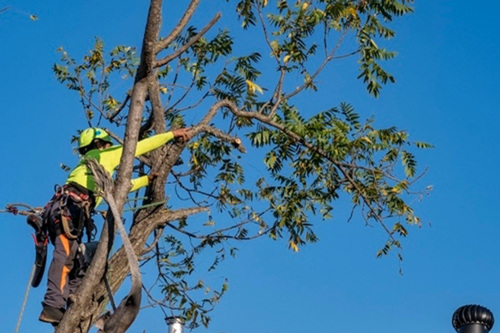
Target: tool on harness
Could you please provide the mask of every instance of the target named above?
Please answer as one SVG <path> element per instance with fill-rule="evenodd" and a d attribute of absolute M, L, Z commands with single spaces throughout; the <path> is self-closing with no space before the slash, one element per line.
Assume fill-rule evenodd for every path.
<path fill-rule="evenodd" d="M 89 267 L 95 254 L 99 242 L 95 241 L 90 241 L 92 242 L 85 243 L 81 243 L 79 246 L 78 251 L 82 256 L 82 265 L 85 269 Z"/>
<path fill-rule="evenodd" d="M 41 216 L 37 214 L 30 214 L 27 218 L 27 222 L 30 226 L 34 228 L 35 232 L 33 238 L 35 245 L 35 266 L 33 276 L 31 281 L 31 285 L 36 288 L 40 283 L 43 276 L 46 264 L 47 254 L 47 248 L 48 240 L 47 229 Z"/>
<path fill-rule="evenodd" d="M 8 212 L 13 213 L 11 214 L 17 215 L 19 211 L 17 207 L 8 205 L 6 208 Z"/>

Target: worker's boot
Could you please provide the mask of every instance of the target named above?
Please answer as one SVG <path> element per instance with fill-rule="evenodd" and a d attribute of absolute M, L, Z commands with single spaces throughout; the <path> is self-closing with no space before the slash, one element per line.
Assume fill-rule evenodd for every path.
<path fill-rule="evenodd" d="M 52 323 L 50 324 L 56 325 L 61 321 L 64 314 L 64 310 L 56 308 L 43 304 L 43 309 L 40 315 L 39 320 L 43 322 Z"/>

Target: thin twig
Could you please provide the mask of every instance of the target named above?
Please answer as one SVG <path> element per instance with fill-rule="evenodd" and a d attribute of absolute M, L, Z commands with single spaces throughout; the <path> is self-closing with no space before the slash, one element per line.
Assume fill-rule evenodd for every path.
<path fill-rule="evenodd" d="M 144 249 L 143 248 L 142 255 L 151 251 L 155 248 L 161 238 L 161 237 L 163 233 L 164 227 L 160 227 L 156 230 L 156 234 L 155 238 L 150 246 Z"/>
<path fill-rule="evenodd" d="M 117 117 L 125 107 L 130 99 L 130 94 L 127 92 L 125 99 L 121 104 L 120 107 L 107 119 L 111 122 L 113 122 L 115 121 L 115 117 Z"/>
<path fill-rule="evenodd" d="M 339 38 L 338 42 L 337 43 L 330 53 L 324 60 L 316 70 L 304 84 L 297 88 L 292 92 L 287 95 L 286 95 L 285 99 L 288 99 L 296 95 L 306 88 L 322 71 L 327 64 L 332 60 L 336 52 L 342 43 L 348 32 L 347 28 Z"/>

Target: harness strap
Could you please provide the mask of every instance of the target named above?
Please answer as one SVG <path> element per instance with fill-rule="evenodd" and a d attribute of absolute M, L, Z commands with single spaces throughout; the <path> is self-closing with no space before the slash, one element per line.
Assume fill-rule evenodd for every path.
<path fill-rule="evenodd" d="M 96 233 L 96 228 L 93 220 L 91 217 L 91 213 L 93 206 L 93 201 L 86 201 L 82 202 L 82 209 L 85 215 L 84 224 L 85 230 L 86 228 L 87 241 L 89 242 L 93 241 L 94 237 Z M 82 215 L 79 217 L 82 218 Z"/>
<path fill-rule="evenodd" d="M 78 228 L 76 233 L 73 233 L 69 225 L 68 218 L 61 213 L 61 220 L 62 228 L 64 233 L 68 239 L 73 240 L 77 239 L 79 236 Z"/>
<path fill-rule="evenodd" d="M 47 206 L 48 214 L 52 210 L 51 206 L 58 203 L 58 207 L 54 210 L 55 214 L 51 217 L 60 222 L 59 226 L 55 225 L 55 234 L 64 233 L 68 239 L 73 240 L 81 238 L 82 229 L 86 228 L 87 232 L 87 237 L 90 242 L 93 238 L 93 232 L 95 227 L 91 218 L 91 212 L 94 201 L 94 198 L 92 193 L 78 184 L 70 183 L 61 187 L 56 185 L 56 192 L 54 196 Z M 77 220 L 72 220 L 68 211 L 68 199 L 71 205 L 75 205 L 79 207 L 80 213 Z"/>
<path fill-rule="evenodd" d="M 81 202 L 75 201 L 81 208 L 81 212 L 76 226 L 72 229 L 70 226 L 70 219 L 64 215 L 64 206 L 62 205 L 60 206 L 61 222 L 63 230 L 65 234 L 70 240 L 74 240 L 80 237 L 81 232 L 85 226 L 89 227 L 88 223 L 83 223 L 90 220 L 91 201 L 79 201 Z M 88 230 L 87 236 L 91 235 L 92 230 Z M 93 228 L 93 222 L 92 225 Z"/>

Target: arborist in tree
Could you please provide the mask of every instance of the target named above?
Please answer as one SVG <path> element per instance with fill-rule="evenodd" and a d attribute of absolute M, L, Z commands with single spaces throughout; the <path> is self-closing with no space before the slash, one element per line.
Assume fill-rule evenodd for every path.
<path fill-rule="evenodd" d="M 85 159 L 94 158 L 111 174 L 119 164 L 123 149 L 122 145 L 112 145 L 111 137 L 105 130 L 98 128 L 88 128 L 81 133 L 78 144 L 78 149 L 83 158 L 71 172 L 64 186 L 57 188 L 55 194 L 45 207 L 42 215 L 44 230 L 48 230 L 49 237 L 54 247 L 53 256 L 48 273 L 47 290 L 42 303 L 43 307 L 39 320 L 57 325 L 61 320 L 66 308 L 69 294 L 75 292 L 82 280 L 84 273 L 77 256 L 83 235 L 83 230 L 86 229 L 88 241 L 93 239 L 95 228 L 91 215 L 93 209 L 102 200 L 94 195 L 96 185 L 92 175 L 85 163 Z M 178 138 L 186 141 L 190 139 L 187 128 L 182 128 L 150 137 L 138 142 L 136 149 L 135 156 L 139 156 L 156 149 L 173 139 Z M 150 174 L 132 180 L 132 192 L 148 184 L 157 174 Z"/>

